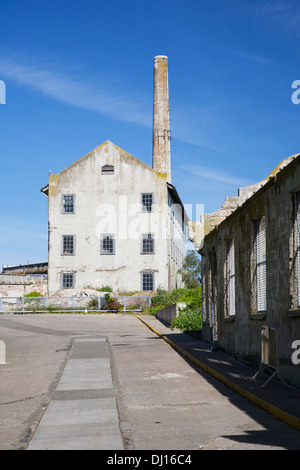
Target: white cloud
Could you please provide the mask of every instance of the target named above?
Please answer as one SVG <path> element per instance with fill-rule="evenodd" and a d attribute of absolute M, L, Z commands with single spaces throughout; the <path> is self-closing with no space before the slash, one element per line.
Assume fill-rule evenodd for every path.
<path fill-rule="evenodd" d="M 250 185 L 252 183 L 248 181 L 241 177 L 224 172 L 223 172 L 218 169 L 193 166 L 182 166 L 181 168 L 189 173 L 206 181 L 208 180 L 214 183 L 221 183 L 227 185 L 233 185 L 238 187 L 242 187 Z M 200 180 L 199 183 L 200 185 Z"/>
<path fill-rule="evenodd" d="M 11 80 L 21 85 L 29 87 L 63 103 L 80 108 L 95 111 L 103 114 L 115 119 L 128 122 L 134 122 L 147 127 L 152 126 L 151 113 L 146 111 L 147 108 L 143 97 L 132 91 L 125 93 L 124 88 L 118 81 L 114 84 L 105 80 L 101 77 L 97 77 L 97 82 L 78 76 L 72 70 L 72 77 L 52 69 L 55 67 L 40 65 L 25 65 L 8 60 L 2 59 L 0 65 L 0 76 L 7 80 Z"/>
<path fill-rule="evenodd" d="M 97 112 L 117 120 L 134 123 L 152 129 L 152 95 L 132 89 L 128 84 L 129 80 L 98 75 L 92 79 L 78 69 L 66 70 L 52 64 L 35 63 L 21 59 L 14 60 L 2 58 L 0 65 L 0 77 L 9 80 L 50 97 L 62 103 L 80 108 Z M 170 113 L 171 121 L 171 134 L 173 138 L 198 146 L 220 152 L 220 148 L 214 143 L 216 130 L 219 125 L 223 129 L 228 121 L 228 113 L 224 112 L 221 106 L 210 105 L 196 106 L 192 105 L 186 106 L 178 101 L 171 104 L 176 108 Z"/>
<path fill-rule="evenodd" d="M 258 54 L 246 52 L 236 52 L 237 55 L 248 60 L 255 62 L 262 65 L 267 65 L 278 66 L 278 64 L 271 59 L 267 57 L 262 56 Z"/>

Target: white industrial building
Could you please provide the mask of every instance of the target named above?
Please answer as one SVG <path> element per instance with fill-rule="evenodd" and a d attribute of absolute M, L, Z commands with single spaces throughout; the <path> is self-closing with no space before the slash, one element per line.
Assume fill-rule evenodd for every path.
<path fill-rule="evenodd" d="M 152 168 L 109 141 L 107 141 L 59 173 L 49 175 L 49 183 L 41 190 L 48 198 L 49 225 L 48 290 L 50 295 L 66 288 L 96 288 L 109 285 L 115 290 L 130 291 L 155 291 L 159 286 L 167 289 L 181 286 L 181 280 L 178 271 L 186 254 L 188 221 L 183 205 L 171 180 L 168 72 L 168 59 L 164 56 L 155 56 L 154 61 L 153 143 L 153 163 Z"/>

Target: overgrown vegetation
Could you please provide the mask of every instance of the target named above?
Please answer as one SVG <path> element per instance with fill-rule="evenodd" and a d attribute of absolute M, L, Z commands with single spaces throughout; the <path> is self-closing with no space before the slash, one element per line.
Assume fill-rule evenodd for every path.
<path fill-rule="evenodd" d="M 42 297 L 42 294 L 40 292 L 34 291 L 32 292 L 31 292 L 27 294 L 24 295 L 24 297 Z"/>
<path fill-rule="evenodd" d="M 161 288 L 158 288 L 156 296 L 152 298 L 151 308 L 149 313 L 155 315 L 157 311 L 175 303 L 182 302 L 186 304 L 186 307 L 180 310 L 179 314 L 175 320 L 171 323 L 171 328 L 177 328 L 190 334 L 197 337 L 201 336 L 202 324 L 201 299 L 201 280 L 200 276 L 201 270 L 201 263 L 198 255 L 194 252 L 189 252 L 185 258 L 182 267 L 178 272 L 181 276 L 185 286 L 185 288 L 175 289 L 168 291 Z"/>
<path fill-rule="evenodd" d="M 199 336 L 201 332 L 202 326 L 201 301 L 201 286 L 193 289 L 182 288 L 169 291 L 159 288 L 156 296 L 152 298 L 152 303 L 149 312 L 150 314 L 155 315 L 157 311 L 175 303 L 182 302 L 186 303 L 186 307 L 181 310 L 177 318 L 171 323 L 171 328 L 177 328 L 183 331 L 189 332 L 195 336 Z"/>
<path fill-rule="evenodd" d="M 113 288 L 112 287 L 108 285 L 104 285 L 104 286 L 97 288 L 96 287 L 96 291 L 101 292 L 111 292 L 111 293 L 113 292 Z"/>

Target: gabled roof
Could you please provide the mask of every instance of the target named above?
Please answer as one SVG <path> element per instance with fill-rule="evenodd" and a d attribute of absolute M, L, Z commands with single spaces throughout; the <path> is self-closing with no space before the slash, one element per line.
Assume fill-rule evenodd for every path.
<path fill-rule="evenodd" d="M 112 142 L 108 140 L 107 140 L 99 146 L 94 149 L 85 155 L 78 159 L 73 163 L 58 173 L 59 174 L 66 172 L 73 167 L 84 160 L 89 158 L 93 155 L 94 155 L 96 151 L 101 150 L 105 150 L 105 148 L 112 147 L 117 150 L 121 157 L 124 158 L 133 159 L 136 163 L 137 164 L 141 165 L 149 170 L 155 172 L 153 173 L 157 173 L 153 168 L 146 164 L 142 161 L 138 159 Z M 41 192 L 47 196 L 48 196 L 49 185 L 48 184 L 42 188 Z"/>

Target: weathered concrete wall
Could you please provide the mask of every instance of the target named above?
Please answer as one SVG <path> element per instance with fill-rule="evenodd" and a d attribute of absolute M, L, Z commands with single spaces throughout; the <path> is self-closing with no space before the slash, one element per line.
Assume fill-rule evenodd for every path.
<path fill-rule="evenodd" d="M 24 296 L 24 295 L 35 291 L 40 293 L 43 295 L 47 295 L 47 282 L 42 283 L 22 284 L 0 284 L 0 296 L 3 297 L 20 297 Z"/>
<path fill-rule="evenodd" d="M 156 316 L 159 320 L 163 321 L 169 324 L 171 324 L 174 319 L 178 316 L 180 309 L 186 308 L 186 304 L 183 302 L 179 302 L 164 308 L 157 311 Z"/>
<path fill-rule="evenodd" d="M 271 178 L 253 195 L 247 200 L 206 237 L 201 253 L 203 257 L 203 338 L 211 342 L 213 325 L 219 347 L 234 356 L 258 366 L 261 356 L 261 328 L 265 325 L 278 330 L 278 352 L 281 377 L 293 384 L 300 386 L 300 367 L 291 362 L 292 351 L 291 347 L 293 340 L 300 340 L 300 312 L 295 301 L 295 296 L 293 279 L 294 275 L 292 245 L 295 224 L 294 215 L 294 192 L 300 189 L 300 160 L 298 156 L 281 171 Z M 258 314 L 256 310 L 256 300 L 253 296 L 254 273 L 251 262 L 253 255 L 254 226 L 253 221 L 265 214 L 266 226 L 266 264 L 267 310 Z M 229 237 L 234 239 L 235 253 L 235 286 L 236 312 L 234 316 L 228 316 L 224 305 L 226 249 L 226 241 Z"/>
<path fill-rule="evenodd" d="M 49 177 L 49 258 L 48 277 L 49 295 L 53 294 L 61 289 L 60 273 L 75 273 L 75 287 L 79 288 L 90 287 L 95 288 L 110 284 L 114 290 L 141 291 L 141 272 L 155 272 L 155 289 L 159 286 L 169 289 L 168 246 L 169 235 L 168 214 L 168 193 L 165 174 L 159 173 L 112 143 L 107 141 L 63 171 Z M 115 234 L 115 255 L 100 255 L 100 235 L 103 233 Z M 141 237 L 142 233 L 153 233 L 155 240 L 155 254 L 141 254 Z M 75 235 L 75 255 L 62 255 L 62 235 Z M 75 213 L 62 214 L 62 198 L 63 194 L 75 194 Z M 141 193 L 153 193 L 154 199 L 153 212 L 141 212 Z M 113 165 L 115 174 L 102 175 L 101 168 L 105 165 Z"/>

